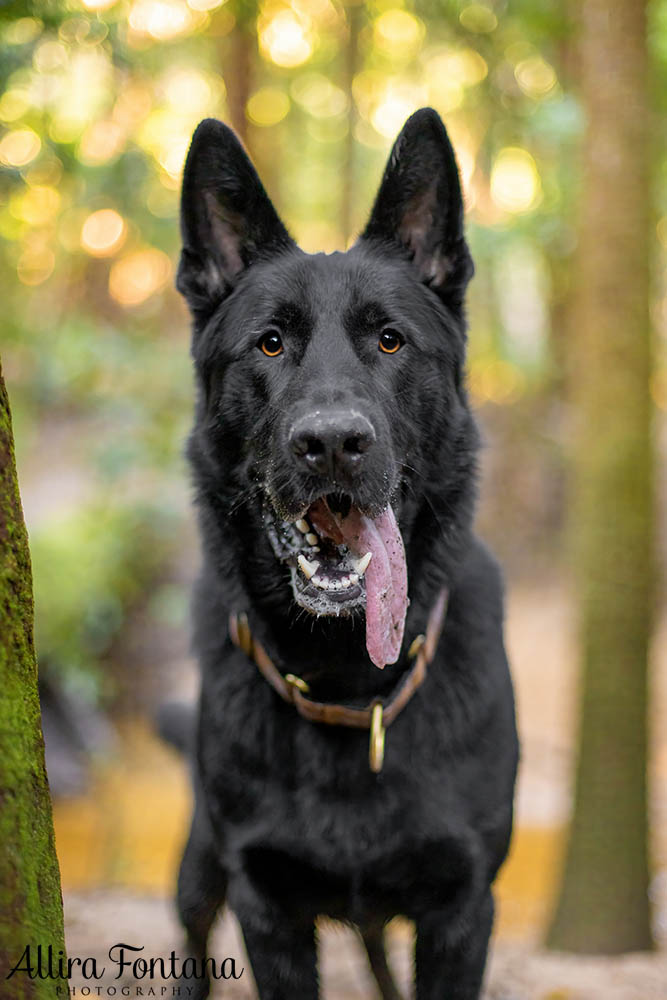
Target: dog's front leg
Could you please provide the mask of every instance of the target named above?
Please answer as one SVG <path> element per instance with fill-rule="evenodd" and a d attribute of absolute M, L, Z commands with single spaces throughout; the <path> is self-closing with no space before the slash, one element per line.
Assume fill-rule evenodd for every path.
<path fill-rule="evenodd" d="M 494 907 L 490 890 L 483 898 L 476 912 L 466 921 L 468 928 L 465 933 L 452 936 L 451 916 L 446 917 L 437 912 L 428 914 L 417 922 L 417 938 L 415 955 L 416 967 L 416 1000 L 478 1000 L 484 975 L 488 943 L 492 927 Z"/>
<path fill-rule="evenodd" d="M 317 1000 L 319 994 L 315 935 L 314 924 L 294 924 L 286 920 L 270 927 L 264 926 L 260 929 L 255 921 L 240 919 L 247 952 L 254 975 L 260 1000 Z"/>
<path fill-rule="evenodd" d="M 186 957 L 194 958 L 198 963 L 203 963 L 206 957 L 208 937 L 212 925 L 225 897 L 228 878 L 221 865 L 214 843 L 207 816 L 199 793 L 196 799 L 196 804 L 189 837 L 182 860 L 178 880 L 177 904 L 181 922 L 186 932 Z M 207 966 L 205 979 L 188 983 L 191 1000 L 204 1000 L 209 994 L 210 984 Z"/>

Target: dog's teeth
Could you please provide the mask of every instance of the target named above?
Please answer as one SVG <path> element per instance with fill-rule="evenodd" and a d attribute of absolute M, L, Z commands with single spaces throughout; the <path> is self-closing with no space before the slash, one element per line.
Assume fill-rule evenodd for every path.
<path fill-rule="evenodd" d="M 319 567 L 319 562 L 315 561 L 310 561 L 304 556 L 300 554 L 297 559 L 299 567 L 307 579 L 311 579 L 314 575 Z"/>
<path fill-rule="evenodd" d="M 327 589 L 327 585 L 325 580 L 319 576 L 312 576 L 311 582 L 316 586 L 321 589 Z"/>
<path fill-rule="evenodd" d="M 359 576 L 363 576 L 371 560 L 372 556 L 372 552 L 367 552 L 364 556 L 357 560 L 352 559 L 352 563 L 355 569 Z"/>
<path fill-rule="evenodd" d="M 359 582 L 359 575 L 356 573 L 352 573 L 349 577 L 350 584 L 355 584 Z"/>
<path fill-rule="evenodd" d="M 306 534 L 310 532 L 310 527 L 307 521 L 301 518 L 296 521 L 295 524 L 297 528 L 302 534 Z"/>
<path fill-rule="evenodd" d="M 319 540 L 318 536 L 312 532 L 308 531 L 305 537 L 307 542 L 312 546 L 316 545 Z"/>

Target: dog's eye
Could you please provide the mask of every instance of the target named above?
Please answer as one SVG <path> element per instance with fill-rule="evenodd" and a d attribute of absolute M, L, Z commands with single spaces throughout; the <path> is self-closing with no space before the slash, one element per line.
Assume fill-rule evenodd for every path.
<path fill-rule="evenodd" d="M 280 336 L 275 330 L 271 330 L 262 335 L 257 345 L 267 357 L 275 357 L 279 355 L 283 352 L 283 344 Z"/>
<path fill-rule="evenodd" d="M 397 352 L 403 344 L 403 340 L 400 334 L 392 328 L 387 328 L 380 335 L 378 343 L 379 350 L 385 353 L 392 354 Z"/>

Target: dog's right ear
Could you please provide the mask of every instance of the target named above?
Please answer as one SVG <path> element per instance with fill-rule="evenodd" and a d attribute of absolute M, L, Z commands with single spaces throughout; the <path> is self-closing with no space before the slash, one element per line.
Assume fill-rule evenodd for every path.
<path fill-rule="evenodd" d="M 230 128 L 213 118 L 200 122 L 194 134 L 184 169 L 181 203 L 181 227 L 183 246 L 176 283 L 195 316 L 206 316 L 233 287 L 241 273 L 257 259 L 295 245 L 277 214 L 240 142 Z"/>
<path fill-rule="evenodd" d="M 455 154 L 445 128 L 437 112 L 429 108 L 423 108 L 412 115 L 405 124 L 392 149 L 370 218 L 360 240 L 399 246 L 411 257 L 421 280 L 453 307 L 461 307 L 466 287 L 474 269 L 464 234 L 464 209 L 458 169 Z"/>

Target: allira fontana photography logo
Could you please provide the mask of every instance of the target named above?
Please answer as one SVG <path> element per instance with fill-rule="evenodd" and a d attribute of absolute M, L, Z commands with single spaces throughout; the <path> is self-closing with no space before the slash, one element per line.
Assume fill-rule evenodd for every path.
<path fill-rule="evenodd" d="M 9 979 L 18 975 L 36 979 L 68 982 L 72 977 L 98 983 L 104 979 L 117 981 L 132 979 L 147 983 L 146 987 L 135 987 L 135 994 L 130 994 L 110 985 L 100 993 L 101 987 L 78 987 L 78 996 L 123 996 L 127 995 L 154 996 L 189 996 L 188 982 L 204 979 L 208 976 L 215 980 L 238 980 L 244 975 L 244 967 L 233 957 L 197 959 L 190 956 L 182 958 L 173 950 L 166 956 L 148 956 L 143 953 L 146 947 L 119 942 L 109 947 L 106 960 L 102 962 L 96 957 L 66 956 L 62 949 L 55 949 L 53 945 L 27 944 L 4 978 Z M 63 995 L 77 995 L 76 988 L 64 986 Z M 170 981 L 181 986 L 150 986 L 163 981 Z"/>

